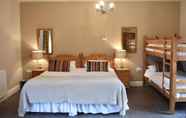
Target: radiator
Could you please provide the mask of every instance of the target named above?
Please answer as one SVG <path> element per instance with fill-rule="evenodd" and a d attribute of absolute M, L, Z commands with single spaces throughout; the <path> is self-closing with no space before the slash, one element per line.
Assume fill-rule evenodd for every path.
<path fill-rule="evenodd" d="M 6 72 L 1 70 L 0 71 L 0 99 L 4 97 L 6 95 L 7 91 L 7 85 Z"/>

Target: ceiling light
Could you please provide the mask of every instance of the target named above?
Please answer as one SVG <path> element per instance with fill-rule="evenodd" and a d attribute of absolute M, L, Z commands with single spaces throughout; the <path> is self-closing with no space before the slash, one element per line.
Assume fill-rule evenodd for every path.
<path fill-rule="evenodd" d="M 106 2 L 102 0 L 101 0 L 97 2 L 95 6 L 95 7 L 97 11 L 102 13 L 103 14 L 107 13 L 113 10 L 115 6 L 116 5 L 112 2 Z"/>

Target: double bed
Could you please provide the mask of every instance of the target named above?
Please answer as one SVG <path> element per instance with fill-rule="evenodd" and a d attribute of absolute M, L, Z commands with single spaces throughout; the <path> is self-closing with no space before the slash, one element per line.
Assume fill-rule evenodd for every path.
<path fill-rule="evenodd" d="M 20 117 L 24 116 L 26 112 L 38 112 L 61 113 L 67 113 L 71 116 L 75 116 L 79 113 L 101 113 L 105 114 L 118 112 L 120 115 L 124 116 L 129 108 L 128 105 L 128 101 L 125 87 L 118 78 L 114 70 L 111 68 L 108 69 L 108 72 L 87 72 L 86 68 L 76 68 L 69 72 L 51 72 L 47 71 L 40 75 L 28 81 L 24 86 L 21 92 L 20 96 L 20 100 L 18 112 Z"/>

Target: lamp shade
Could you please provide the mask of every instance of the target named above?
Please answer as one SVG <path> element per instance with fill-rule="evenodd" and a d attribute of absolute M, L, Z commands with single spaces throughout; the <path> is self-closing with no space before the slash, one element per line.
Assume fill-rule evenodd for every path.
<path fill-rule="evenodd" d="M 116 56 L 115 54 L 116 58 L 125 58 L 126 56 L 126 50 L 116 50 Z"/>
<path fill-rule="evenodd" d="M 35 50 L 37 51 L 32 51 L 32 58 L 38 60 L 43 58 L 43 51 L 39 50 Z"/>

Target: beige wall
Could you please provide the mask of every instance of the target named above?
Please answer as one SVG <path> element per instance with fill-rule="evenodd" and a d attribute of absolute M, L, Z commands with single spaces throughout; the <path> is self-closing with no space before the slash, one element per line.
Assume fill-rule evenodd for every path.
<path fill-rule="evenodd" d="M 142 67 L 143 41 L 144 35 L 172 35 L 179 32 L 179 2 L 116 2 L 116 7 L 113 13 L 102 15 L 96 12 L 94 8 L 94 2 L 88 2 L 52 2 L 45 3 L 39 2 L 34 3 L 32 2 L 25 3 L 21 3 L 21 14 L 22 36 L 23 40 L 22 43 L 23 55 L 23 59 L 24 67 L 27 68 L 30 58 L 31 52 L 36 46 L 36 29 L 44 27 L 53 28 L 54 32 L 54 49 L 55 53 L 70 53 L 83 52 L 87 53 L 94 52 L 102 52 L 111 53 L 114 48 L 121 48 L 121 26 L 137 26 L 138 30 L 138 46 L 137 53 L 128 55 L 128 64 L 132 71 L 133 79 L 136 80 L 141 80 L 142 76 L 142 72 L 136 72 L 136 67 Z M 108 38 L 108 41 L 103 41 L 100 37 L 105 34 Z"/>
<path fill-rule="evenodd" d="M 180 10 L 180 32 L 181 36 L 186 37 L 186 1 L 181 1 Z"/>
<path fill-rule="evenodd" d="M 0 12 L 1 16 L 0 21 L 0 70 L 6 70 L 8 78 L 8 85 L 9 89 L 13 87 L 18 84 L 19 80 L 23 79 L 22 78 L 21 51 L 21 44 L 20 25 L 19 6 L 19 4 L 17 0 L 1 0 L 0 3 Z"/>

